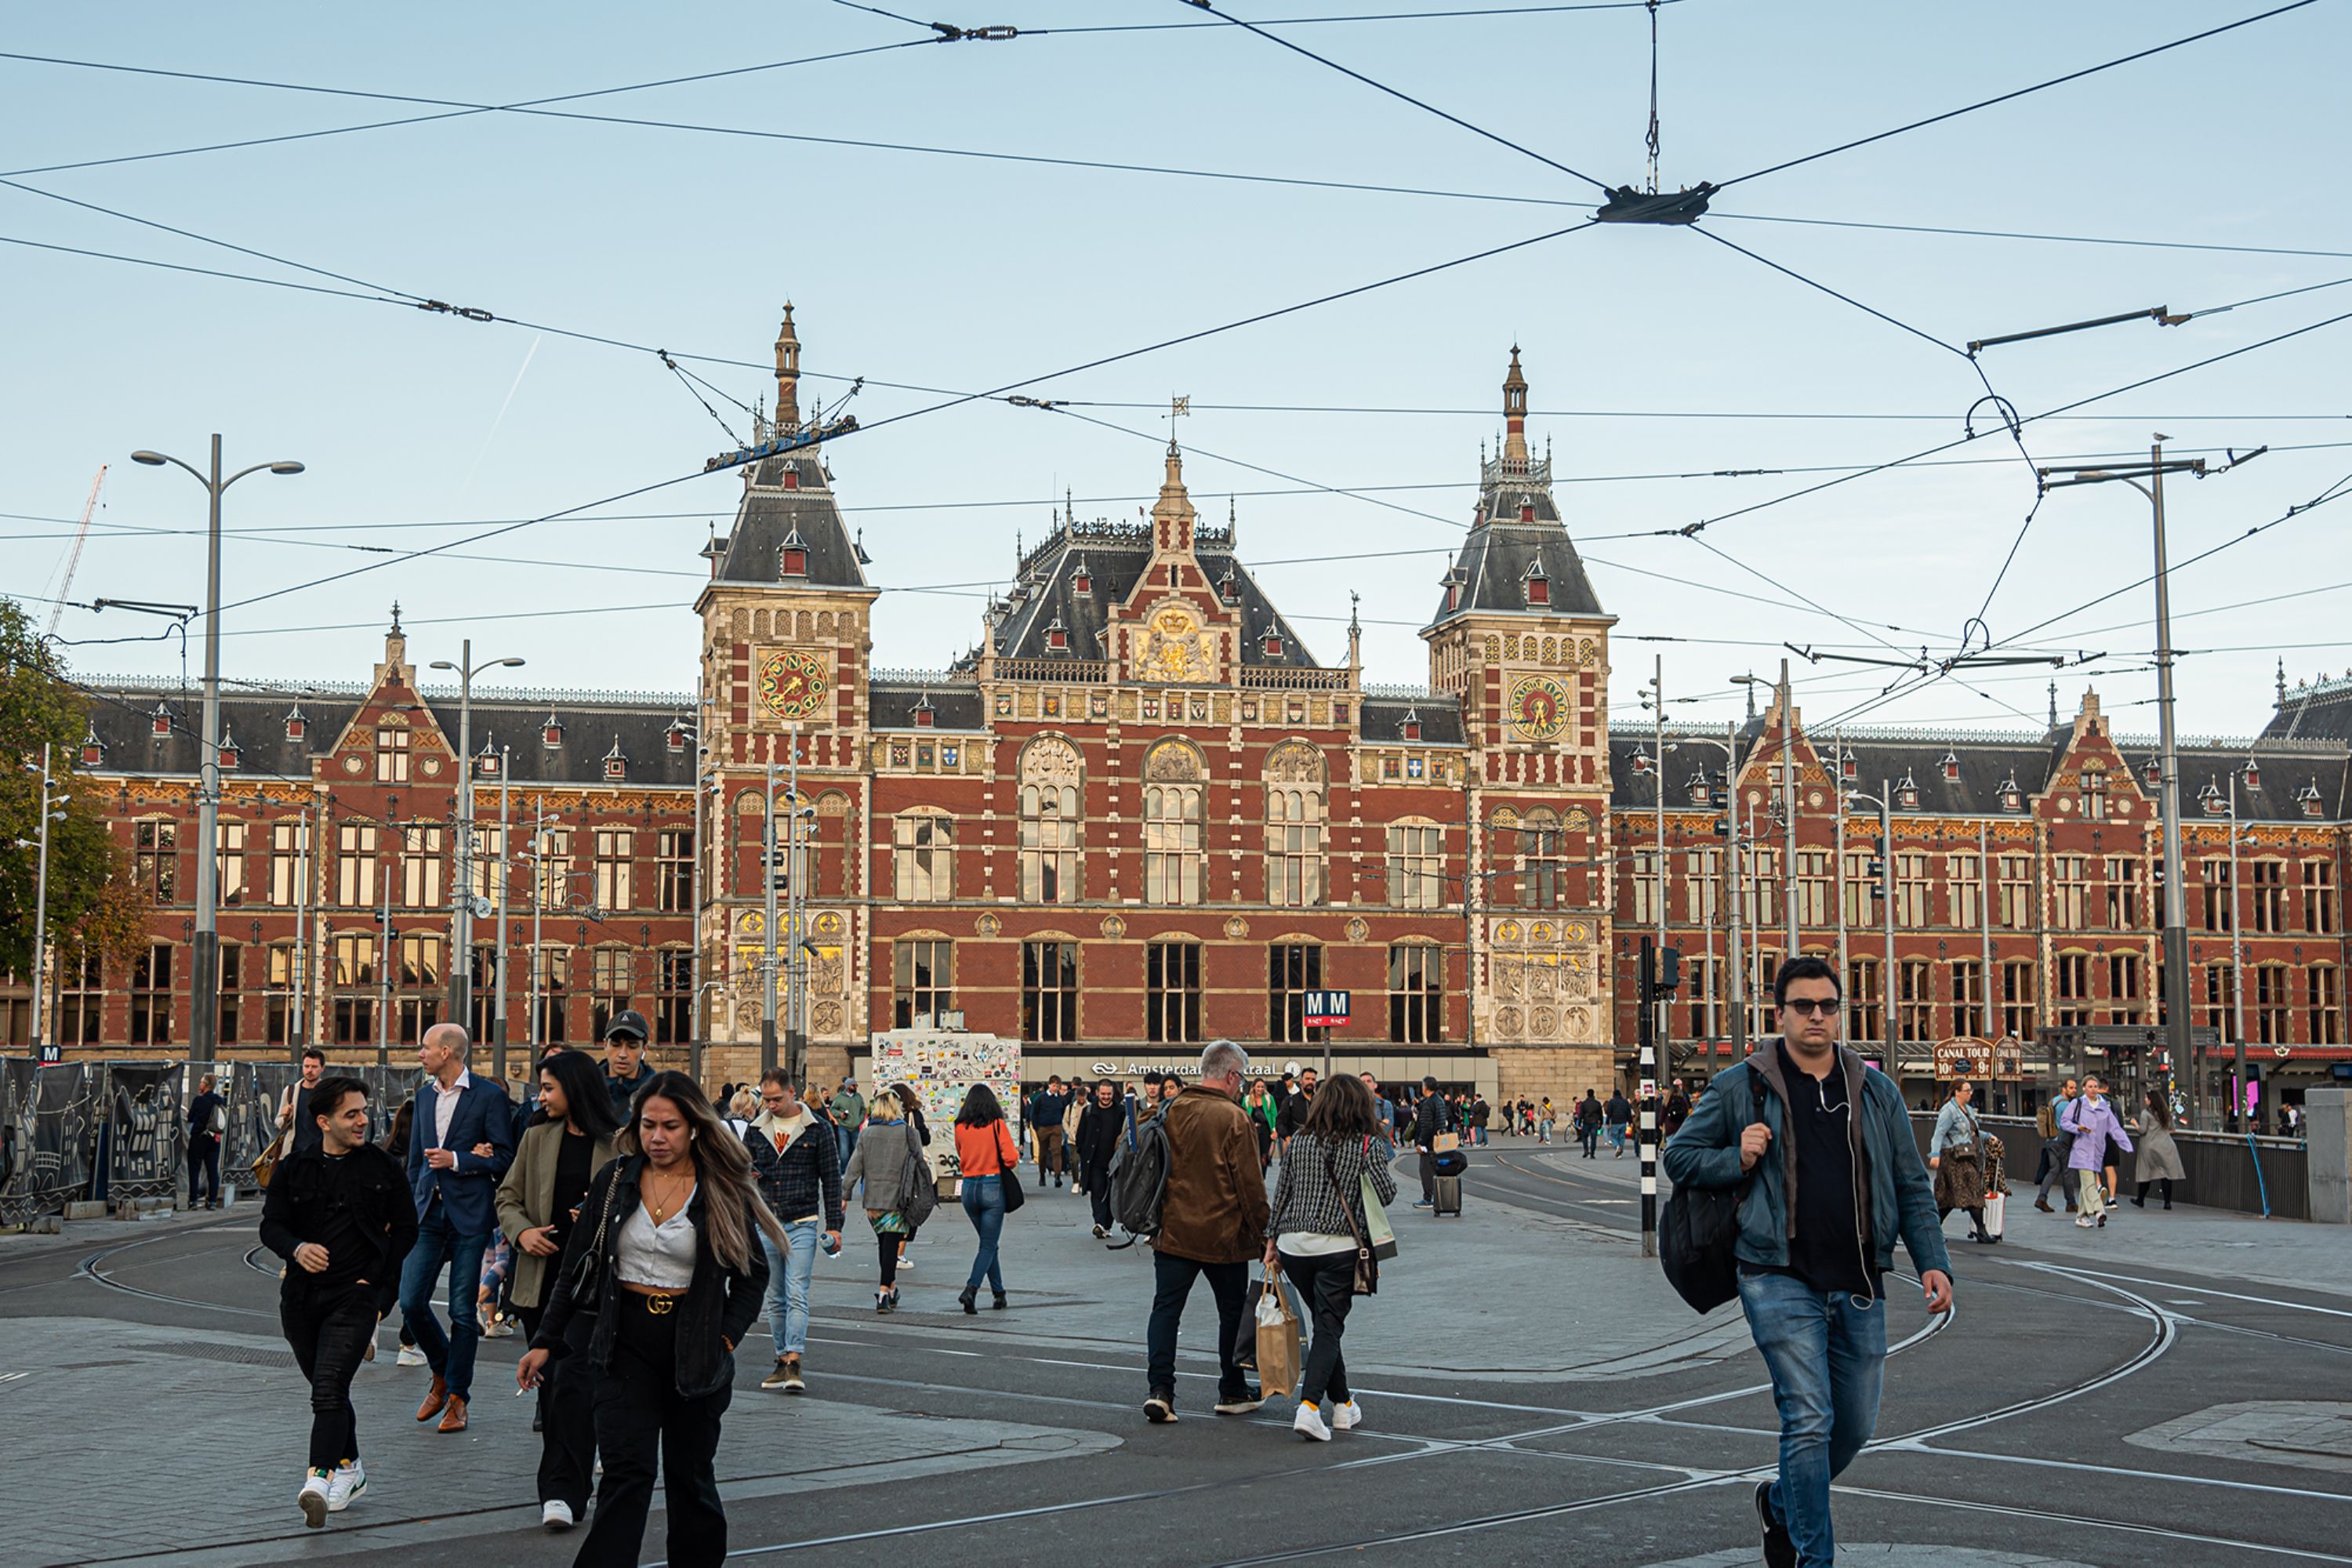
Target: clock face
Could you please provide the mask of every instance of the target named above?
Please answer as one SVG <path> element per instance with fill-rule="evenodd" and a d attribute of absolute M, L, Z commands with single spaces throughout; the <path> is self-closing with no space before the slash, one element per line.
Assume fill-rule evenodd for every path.
<path fill-rule="evenodd" d="M 1522 679 L 1514 689 L 1510 705 L 1510 718 L 1517 737 L 1533 741 L 1548 741 L 1558 735 L 1565 726 L 1568 703 L 1566 689 L 1556 678 L 1539 675 Z"/>
<path fill-rule="evenodd" d="M 758 691 L 762 703 L 776 716 L 789 720 L 814 718 L 823 710 L 832 687 L 829 661 L 825 654 L 805 649 L 786 649 L 766 655 L 758 667 Z"/>

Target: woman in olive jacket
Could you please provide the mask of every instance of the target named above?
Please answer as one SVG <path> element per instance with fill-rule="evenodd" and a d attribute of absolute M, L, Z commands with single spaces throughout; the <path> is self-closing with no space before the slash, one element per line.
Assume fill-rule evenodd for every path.
<path fill-rule="evenodd" d="M 620 1156 L 594 1177 L 569 1240 L 532 1345 L 517 1367 L 520 1387 L 535 1387 L 551 1356 L 572 1344 L 575 1316 L 588 1322 L 582 1361 L 595 1373 L 594 1437 L 604 1466 L 593 1524 L 574 1561 L 575 1568 L 617 1568 L 638 1562 L 658 1463 L 665 1487 L 667 1560 L 675 1568 L 709 1568 L 727 1557 L 727 1526 L 714 1472 L 721 1417 L 731 1398 L 735 1347 L 761 1312 L 769 1270 L 759 1232 L 783 1245 L 783 1228 L 761 1201 L 745 1145 L 729 1131 L 694 1080 L 679 1072 L 653 1073 L 635 1099 L 635 1121 L 619 1136 Z"/>
<path fill-rule="evenodd" d="M 528 1337 L 535 1336 L 542 1321 L 554 1260 L 560 1258 L 594 1176 L 614 1159 L 619 1127 L 599 1063 L 581 1051 L 563 1049 L 541 1062 L 538 1102 L 541 1116 L 520 1134 L 514 1159 L 498 1189 L 497 1210 L 501 1231 L 512 1247 L 515 1260 L 510 1299 Z M 551 1366 L 540 1387 L 532 1428 L 543 1435 L 537 1485 L 544 1525 L 566 1530 L 585 1515 L 594 1457 L 592 1376 L 576 1357 Z"/>

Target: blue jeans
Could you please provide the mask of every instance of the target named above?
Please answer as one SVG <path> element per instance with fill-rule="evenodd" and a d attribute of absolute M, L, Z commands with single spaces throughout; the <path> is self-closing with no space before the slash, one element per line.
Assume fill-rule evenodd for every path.
<path fill-rule="evenodd" d="M 1770 1493 L 1771 1509 L 1786 1523 L 1804 1568 L 1834 1563 L 1835 1549 L 1831 1510 L 1831 1484 L 1870 1439 L 1878 1412 L 1886 1350 L 1886 1313 L 1883 1299 L 1867 1302 L 1843 1292 L 1820 1293 L 1789 1275 L 1748 1273 L 1743 1269 L 1738 1282 L 1741 1303 L 1755 1342 L 1769 1367 L 1780 1423 L 1780 1479 Z"/>
<path fill-rule="evenodd" d="M 845 1123 L 837 1124 L 835 1130 L 840 1168 L 845 1170 L 858 1142 L 860 1130 L 857 1126 Z"/>
<path fill-rule="evenodd" d="M 809 1320 L 810 1284 L 821 1234 L 821 1221 L 810 1219 L 784 1224 L 789 1257 L 762 1230 L 761 1238 L 767 1256 L 770 1269 L 765 1305 L 776 1356 L 803 1353 Z"/>
<path fill-rule="evenodd" d="M 980 1244 L 968 1278 L 967 1289 L 976 1290 L 985 1277 L 992 1292 L 1001 1296 L 1004 1290 L 999 1260 L 999 1243 L 1005 1217 L 1002 1175 L 965 1176 L 961 1182 L 961 1204 L 978 1236 Z"/>
<path fill-rule="evenodd" d="M 435 1373 L 445 1378 L 451 1397 L 470 1399 L 470 1385 L 481 1327 L 476 1310 L 482 1260 L 490 1238 L 488 1233 L 459 1234 L 450 1226 L 445 1205 L 436 1201 L 420 1222 L 417 1241 L 404 1261 L 399 1301 L 410 1332 Z M 433 1287 L 445 1264 L 449 1268 L 448 1304 L 451 1327 L 446 1338 L 430 1302 Z"/>

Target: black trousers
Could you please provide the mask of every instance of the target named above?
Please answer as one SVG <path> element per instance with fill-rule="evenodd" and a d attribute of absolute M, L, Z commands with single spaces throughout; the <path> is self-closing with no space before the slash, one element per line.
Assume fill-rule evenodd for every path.
<path fill-rule="evenodd" d="M 1418 1152 L 1418 1171 L 1421 1185 L 1423 1205 L 1433 1205 L 1435 1193 L 1434 1154 L 1427 1149 Z"/>
<path fill-rule="evenodd" d="M 1113 1224 L 1108 1172 L 1108 1160 L 1107 1156 L 1098 1162 L 1089 1161 L 1084 1166 L 1083 1181 L 1090 1202 L 1093 1224 L 1108 1229 Z"/>
<path fill-rule="evenodd" d="M 537 1494 L 540 1501 L 561 1500 L 570 1507 L 576 1521 L 586 1514 L 595 1457 L 593 1395 L 595 1373 L 585 1353 L 585 1334 L 580 1333 L 563 1354 L 550 1361 L 537 1392 L 543 1445 L 537 1476 Z M 514 1309 L 523 1326 L 526 1343 L 537 1334 L 544 1311 L 543 1306 L 518 1306 Z M 583 1317 L 573 1319 L 574 1325 L 585 1330 L 593 1321 Z"/>
<path fill-rule="evenodd" d="M 723 1414 L 731 1400 L 731 1386 L 689 1400 L 675 1392 L 677 1312 L 657 1316 L 647 1310 L 646 1299 L 620 1289 L 607 1310 L 620 1313 L 612 1367 L 596 1375 L 593 1400 L 594 1437 L 604 1465 L 592 1526 L 574 1560 L 574 1568 L 634 1568 L 639 1561 L 658 1464 L 667 1508 L 667 1557 L 671 1568 L 709 1568 L 727 1558 L 727 1524 L 713 1468 Z"/>
<path fill-rule="evenodd" d="M 333 1469 L 359 1457 L 355 1414 L 349 1390 L 377 1322 L 375 1287 L 362 1283 L 318 1288 L 304 1278 L 299 1265 L 291 1265 L 281 1295 L 281 1327 L 301 1373 L 310 1384 L 311 1426 L 307 1463 L 310 1468 Z"/>
<path fill-rule="evenodd" d="M 1341 1344 L 1346 1319 L 1353 1299 L 1352 1285 L 1356 1254 L 1351 1251 L 1300 1258 L 1286 1252 L 1278 1254 L 1285 1273 L 1308 1310 L 1313 1334 L 1304 1360 L 1297 1400 L 1325 1408 L 1350 1400 Z"/>
<path fill-rule="evenodd" d="M 208 1134 L 197 1134 L 189 1139 L 186 1154 L 189 1181 L 189 1201 L 192 1208 L 200 1202 L 200 1177 L 208 1184 L 208 1196 L 216 1202 L 222 1194 L 219 1165 L 220 1140 Z"/>

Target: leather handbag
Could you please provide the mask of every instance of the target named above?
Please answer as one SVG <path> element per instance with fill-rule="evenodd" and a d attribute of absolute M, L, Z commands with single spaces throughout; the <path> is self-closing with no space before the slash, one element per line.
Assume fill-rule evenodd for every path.
<path fill-rule="evenodd" d="M 605 1185 L 597 1228 L 590 1243 L 572 1268 L 569 1282 L 574 1310 L 594 1312 L 599 1308 L 610 1217 L 620 1177 L 621 1162 L 615 1159 Z"/>
<path fill-rule="evenodd" d="M 1025 1194 L 1017 1170 L 1018 1155 L 1016 1147 L 1012 1159 L 1006 1159 L 1004 1146 L 1013 1141 L 1007 1125 L 1000 1121 L 1000 1142 L 998 1151 L 1000 1161 L 1000 1183 L 1003 1203 L 1003 1211 L 1007 1215 L 1017 1211 L 1025 1202 Z"/>

